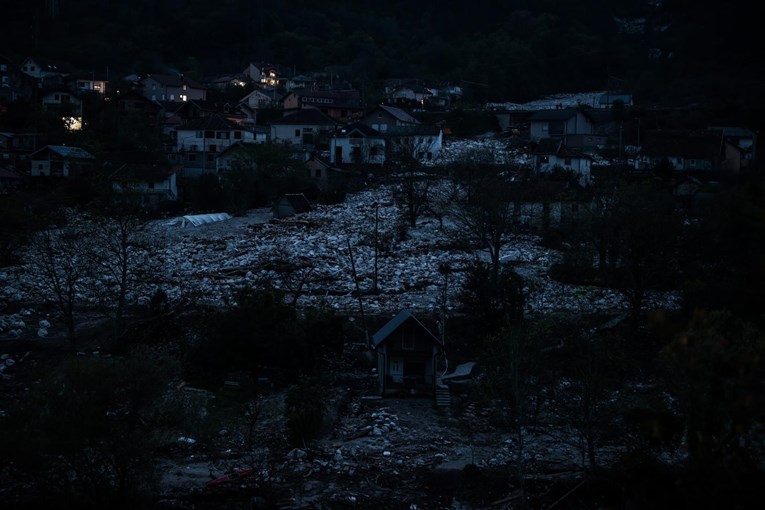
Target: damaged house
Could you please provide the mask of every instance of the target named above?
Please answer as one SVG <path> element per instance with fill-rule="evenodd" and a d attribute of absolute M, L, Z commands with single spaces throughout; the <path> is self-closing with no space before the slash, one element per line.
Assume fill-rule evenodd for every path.
<path fill-rule="evenodd" d="M 436 388 L 437 358 L 444 351 L 442 341 L 434 335 L 408 310 L 402 310 L 374 334 L 371 340 L 373 350 L 377 353 L 379 385 L 382 396 L 397 394 L 422 395 L 434 395 Z"/>

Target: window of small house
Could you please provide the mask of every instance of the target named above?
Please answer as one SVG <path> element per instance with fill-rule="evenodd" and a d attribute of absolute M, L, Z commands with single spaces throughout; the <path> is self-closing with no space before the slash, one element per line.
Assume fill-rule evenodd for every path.
<path fill-rule="evenodd" d="M 155 183 L 153 182 L 149 182 L 148 185 L 148 189 L 153 190 L 155 187 Z"/>
<path fill-rule="evenodd" d="M 295 137 L 299 137 L 301 136 L 301 132 L 300 129 L 295 129 Z"/>
<path fill-rule="evenodd" d="M 202 131 L 198 131 L 195 133 L 195 137 L 198 138 L 202 138 L 204 133 Z"/>
<path fill-rule="evenodd" d="M 209 162 L 213 162 L 214 160 L 214 155 L 210 154 L 209 153 L 206 157 L 206 161 Z"/>
<path fill-rule="evenodd" d="M 548 163 L 549 161 L 549 157 L 547 156 L 541 156 L 540 159 L 541 163 Z"/>
<path fill-rule="evenodd" d="M 190 150 L 192 151 L 196 151 L 198 150 L 198 146 L 196 144 L 192 144 L 191 146 L 190 144 Z"/>
<path fill-rule="evenodd" d="M 209 147 L 209 151 L 212 152 L 217 152 L 217 145 L 213 144 L 212 143 Z"/>
<path fill-rule="evenodd" d="M 188 154 L 187 157 L 189 162 L 193 162 L 196 161 L 196 155 L 194 154 Z"/>
<path fill-rule="evenodd" d="M 402 333 L 402 349 L 407 350 L 413 350 L 415 347 L 415 336 L 413 330 L 404 330 Z"/>
<path fill-rule="evenodd" d="M 688 163 L 690 167 L 696 166 L 696 160 L 694 159 L 689 159 Z"/>
<path fill-rule="evenodd" d="M 217 132 L 216 134 L 216 138 L 219 139 L 229 139 L 230 135 L 230 133 L 228 132 Z"/>
<path fill-rule="evenodd" d="M 234 134 L 234 138 L 237 139 L 241 139 L 242 137 L 242 133 L 239 131 L 235 131 Z"/>
<path fill-rule="evenodd" d="M 571 158 L 565 158 L 564 160 L 564 164 L 567 165 L 571 165 L 572 163 L 572 162 Z"/>
<path fill-rule="evenodd" d="M 211 139 L 215 137 L 215 135 L 214 131 L 205 131 L 205 138 L 211 138 Z"/>

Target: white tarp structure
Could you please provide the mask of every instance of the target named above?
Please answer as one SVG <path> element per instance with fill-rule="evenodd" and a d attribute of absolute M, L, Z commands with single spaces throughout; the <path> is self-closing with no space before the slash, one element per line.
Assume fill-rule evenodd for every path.
<path fill-rule="evenodd" d="M 195 226 L 227 220 L 232 218 L 228 213 L 207 213 L 209 214 L 187 215 L 181 217 L 175 218 L 167 222 L 167 225 L 176 225 L 180 224 L 182 228 L 188 225 Z"/>

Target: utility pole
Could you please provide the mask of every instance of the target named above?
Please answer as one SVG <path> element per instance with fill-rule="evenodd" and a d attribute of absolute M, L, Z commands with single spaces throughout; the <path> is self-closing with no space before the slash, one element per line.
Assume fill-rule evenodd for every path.
<path fill-rule="evenodd" d="M 378 255 L 379 251 L 378 236 L 379 214 L 379 204 L 374 201 L 373 205 L 375 209 L 375 216 L 374 239 L 374 270 L 373 291 L 375 294 L 378 293 Z"/>

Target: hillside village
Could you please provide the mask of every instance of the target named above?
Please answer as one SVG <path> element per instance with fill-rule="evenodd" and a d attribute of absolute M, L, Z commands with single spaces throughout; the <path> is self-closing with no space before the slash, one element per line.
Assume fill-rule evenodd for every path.
<path fill-rule="evenodd" d="M 685 108 L 654 108 L 622 89 L 556 94 L 531 102 L 470 104 L 459 85 L 398 77 L 379 84 L 377 96 L 355 89 L 332 69 L 298 74 L 255 61 L 227 75 L 202 78 L 167 72 L 105 77 L 31 55 L 19 63 L 0 56 L 0 209 L 7 219 L 0 240 L 0 442 L 12 461 L 0 465 L 0 506 L 17 508 L 54 499 L 67 508 L 94 508 L 120 501 L 134 508 L 387 508 L 419 509 L 657 507 L 681 501 L 724 500 L 707 476 L 744 502 L 764 470 L 761 290 L 751 285 L 761 274 L 759 199 L 756 132 L 740 125 L 709 125 Z M 49 485 L 26 477 L 38 468 L 48 474 Z M 746 337 L 738 349 L 715 349 Z M 722 382 L 706 394 L 710 374 Z"/>
<path fill-rule="evenodd" d="M 133 75 L 110 80 L 70 68 L 67 64 L 29 57 L 19 64 L 5 59 L 0 66 L 0 105 L 4 127 L 0 137 L 3 190 L 27 186 L 31 177 L 70 177 L 77 173 L 93 173 L 107 178 L 115 189 L 129 188 L 144 195 L 146 202 L 190 201 L 189 181 L 203 174 L 222 175 L 253 144 L 269 142 L 288 145 L 293 158 L 305 162 L 308 175 L 321 187 L 334 177 L 357 173 L 384 173 L 399 164 L 403 152 L 411 152 L 421 164 L 433 165 L 445 144 L 455 137 L 464 138 L 490 131 L 523 149 L 525 167 L 537 176 L 558 167 L 575 172 L 583 186 L 592 183 L 594 168 L 615 164 L 645 171 L 665 161 L 685 175 L 704 182 L 748 169 L 755 158 L 755 133 L 741 126 L 695 126 L 681 130 L 667 112 L 651 112 L 622 91 L 559 95 L 525 104 L 493 103 L 471 107 L 483 114 L 478 125 L 465 128 L 448 112 L 463 111 L 460 86 L 433 84 L 417 79 L 389 79 L 382 86 L 384 97 L 368 98 L 345 82 L 335 82 L 331 71 L 288 77 L 273 65 L 251 63 L 239 72 L 202 81 L 178 74 Z"/>

